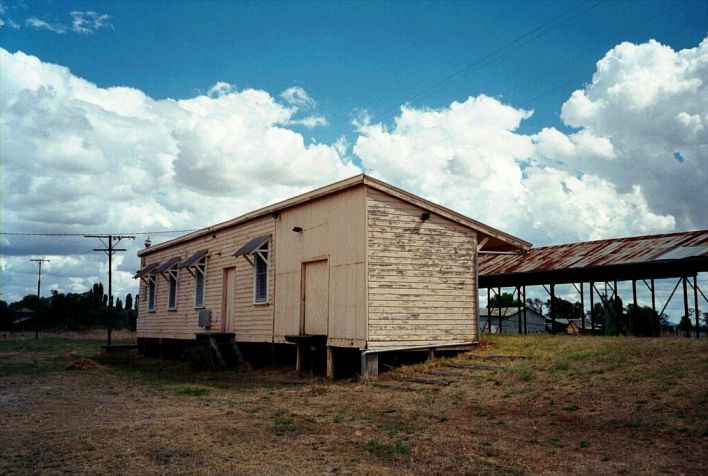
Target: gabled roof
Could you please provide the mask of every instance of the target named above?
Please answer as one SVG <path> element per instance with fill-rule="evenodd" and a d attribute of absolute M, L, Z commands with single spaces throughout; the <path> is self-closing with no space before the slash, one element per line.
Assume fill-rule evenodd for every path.
<path fill-rule="evenodd" d="M 479 239 L 488 238 L 484 250 L 529 250 L 532 245 L 525 241 L 477 221 L 443 206 L 434 203 L 379 180 L 365 174 L 360 174 L 259 209 L 230 220 L 214 225 L 150 247 L 139 251 L 137 256 L 144 256 L 159 250 L 244 223 L 260 217 L 270 215 L 277 212 L 357 186 L 364 185 L 405 201 L 459 224 L 475 230 L 482 235 Z"/>

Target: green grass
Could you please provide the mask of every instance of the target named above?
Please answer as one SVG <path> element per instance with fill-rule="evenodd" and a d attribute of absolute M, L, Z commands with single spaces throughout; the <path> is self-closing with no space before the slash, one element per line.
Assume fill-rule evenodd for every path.
<path fill-rule="evenodd" d="M 365 446 L 365 450 L 369 453 L 385 460 L 390 460 L 397 456 L 409 456 L 411 453 L 411 448 L 409 444 L 405 442 L 383 442 L 375 438 L 368 440 Z"/>
<path fill-rule="evenodd" d="M 196 396 L 201 396 L 208 395 L 210 390 L 208 388 L 198 387 L 184 386 L 186 387 L 180 387 L 177 391 L 177 395 Z"/>

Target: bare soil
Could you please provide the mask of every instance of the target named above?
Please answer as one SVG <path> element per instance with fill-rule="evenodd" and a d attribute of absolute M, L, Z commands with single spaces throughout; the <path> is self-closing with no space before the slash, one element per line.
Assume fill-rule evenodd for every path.
<path fill-rule="evenodd" d="M 365 383 L 352 380 L 328 382 L 318 378 L 298 378 L 292 368 L 194 372 L 184 363 L 143 357 L 136 354 L 101 355 L 98 340 L 45 337 L 39 340 L 0 339 L 0 473 L 59 472 L 104 473 L 470 473 L 493 474 L 551 473 L 653 473 L 708 474 L 708 340 L 577 337 L 497 337 L 486 341 L 475 351 L 395 369 Z M 90 358 L 86 369 L 66 371 L 67 364 Z"/>

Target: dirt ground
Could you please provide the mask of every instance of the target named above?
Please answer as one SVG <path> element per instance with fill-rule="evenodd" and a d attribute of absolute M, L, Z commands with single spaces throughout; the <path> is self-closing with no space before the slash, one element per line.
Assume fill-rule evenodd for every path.
<path fill-rule="evenodd" d="M 467 473 L 490 474 L 551 473 L 649 473 L 708 474 L 708 340 L 577 337 L 494 337 L 474 351 L 395 369 L 363 384 L 351 379 L 332 383 L 316 378 L 298 378 L 292 368 L 193 373 L 185 363 L 143 357 L 136 354 L 101 356 L 96 340 L 44 336 L 39 342 L 29 339 L 0 339 L 0 473 L 57 472 L 106 473 Z"/>

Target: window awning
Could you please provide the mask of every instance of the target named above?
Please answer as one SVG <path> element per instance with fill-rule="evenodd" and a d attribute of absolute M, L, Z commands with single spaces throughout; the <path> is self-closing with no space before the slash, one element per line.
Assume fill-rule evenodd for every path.
<path fill-rule="evenodd" d="M 159 262 L 154 262 L 147 265 L 141 269 L 137 271 L 135 275 L 134 274 L 133 279 L 141 278 L 146 275 L 148 274 L 156 268 L 159 264 Z"/>
<path fill-rule="evenodd" d="M 204 249 L 198 251 L 192 255 L 184 261 L 183 261 L 179 267 L 179 269 L 187 268 L 196 265 L 203 257 L 207 255 L 209 249 Z"/>
<path fill-rule="evenodd" d="M 170 269 L 176 265 L 179 261 L 180 257 L 178 255 L 177 257 L 173 257 L 157 268 L 156 271 L 158 273 L 162 273 Z"/>
<path fill-rule="evenodd" d="M 256 237 L 252 239 L 237 251 L 233 256 L 235 257 L 242 256 L 250 254 L 257 249 L 264 243 L 270 239 L 272 235 L 270 234 L 264 234 Z"/>

